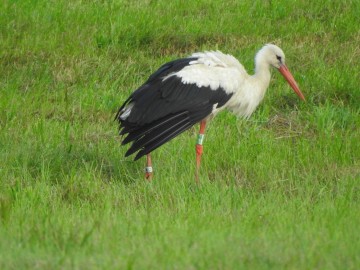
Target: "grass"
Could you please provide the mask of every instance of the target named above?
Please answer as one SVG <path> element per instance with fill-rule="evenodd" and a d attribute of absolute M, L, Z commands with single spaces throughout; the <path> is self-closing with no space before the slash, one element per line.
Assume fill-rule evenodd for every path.
<path fill-rule="evenodd" d="M 0 3 L 0 245 L 0 269 L 142 269 L 150 268 L 193 269 L 358 269 L 360 265 L 360 199 L 360 119 L 359 115 L 360 37 L 359 1 L 228 1 L 223 3 L 211 1 L 4 1 Z M 271 85 L 263 103 L 249 120 L 238 119 L 226 111 L 210 122 L 206 135 L 200 187 L 194 184 L 194 149 L 197 127 L 183 134 L 153 153 L 155 177 L 151 184 L 143 180 L 143 161 L 135 162 L 123 157 L 126 149 L 120 146 L 116 123 L 112 121 L 118 107 L 156 68 L 166 61 L 185 56 L 195 51 L 218 49 L 236 56 L 251 73 L 255 51 L 268 41 L 281 45 L 287 56 L 287 62 L 308 101 L 302 104 L 278 74 L 274 74 Z"/>

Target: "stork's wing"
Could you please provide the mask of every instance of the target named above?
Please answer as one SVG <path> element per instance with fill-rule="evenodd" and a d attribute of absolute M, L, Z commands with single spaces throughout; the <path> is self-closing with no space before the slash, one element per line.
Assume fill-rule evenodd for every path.
<path fill-rule="evenodd" d="M 149 153 L 189 128 L 203 119 L 210 115 L 214 108 L 218 108 L 222 106 L 231 98 L 232 94 L 224 90 L 219 83 L 215 89 L 209 82 L 206 86 L 206 77 L 199 85 L 195 82 L 187 82 L 178 74 L 187 67 L 191 66 L 190 62 L 197 61 L 193 58 L 185 58 L 168 63 L 164 65 L 148 79 L 148 81 L 132 94 L 120 109 L 117 115 L 117 119 L 120 124 L 120 135 L 127 135 L 122 144 L 133 142 L 126 154 L 127 156 L 139 151 L 136 156 L 135 160 Z"/>

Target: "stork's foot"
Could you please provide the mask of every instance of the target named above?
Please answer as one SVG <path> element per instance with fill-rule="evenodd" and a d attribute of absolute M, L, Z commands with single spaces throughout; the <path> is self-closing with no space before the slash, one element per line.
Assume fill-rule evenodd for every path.
<path fill-rule="evenodd" d="M 152 170 L 150 173 L 148 170 L 148 166 L 146 169 L 145 178 L 146 180 L 151 181 L 153 176 Z"/>
<path fill-rule="evenodd" d="M 151 181 L 153 176 L 153 170 L 151 158 L 150 154 L 151 153 L 147 154 L 146 159 L 145 175 L 145 179 L 149 181 Z"/>

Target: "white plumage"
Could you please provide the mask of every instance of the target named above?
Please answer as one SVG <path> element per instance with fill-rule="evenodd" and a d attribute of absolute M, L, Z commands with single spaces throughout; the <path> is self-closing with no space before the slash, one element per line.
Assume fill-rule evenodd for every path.
<path fill-rule="evenodd" d="M 244 78 L 247 74 L 244 68 L 233 56 L 225 54 L 219 51 L 210 51 L 212 52 L 195 53 L 190 56 L 198 59 L 190 62 L 189 65 L 185 67 L 181 70 L 168 75 L 163 79 L 165 80 L 172 76 L 176 76 L 180 78 L 182 83 L 187 84 L 195 84 L 199 87 L 209 87 L 213 90 L 218 90 L 220 87 L 224 89 L 226 93 L 231 94 L 235 92 L 240 88 Z"/>

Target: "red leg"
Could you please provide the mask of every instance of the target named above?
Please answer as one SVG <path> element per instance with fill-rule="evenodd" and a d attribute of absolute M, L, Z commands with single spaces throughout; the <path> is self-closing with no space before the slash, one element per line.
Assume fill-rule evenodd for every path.
<path fill-rule="evenodd" d="M 195 173 L 196 182 L 199 182 L 199 173 L 201 161 L 201 156 L 203 152 L 203 142 L 205 130 L 206 124 L 206 120 L 202 120 L 200 123 L 200 129 L 197 141 L 196 148 L 196 175 Z"/>
<path fill-rule="evenodd" d="M 145 175 L 145 179 L 149 181 L 153 180 L 152 179 L 153 171 L 151 157 L 150 153 L 146 155 L 146 162 Z"/>

